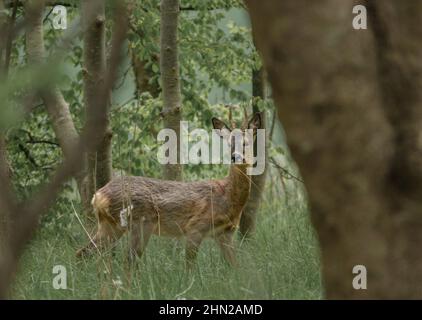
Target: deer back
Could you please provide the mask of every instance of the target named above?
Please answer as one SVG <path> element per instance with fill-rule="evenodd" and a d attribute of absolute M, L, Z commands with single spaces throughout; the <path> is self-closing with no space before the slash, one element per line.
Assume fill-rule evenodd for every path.
<path fill-rule="evenodd" d="M 100 215 L 106 215 L 108 220 L 123 227 L 128 227 L 131 223 L 140 221 L 149 222 L 157 224 L 156 232 L 163 235 L 178 236 L 185 234 L 215 232 L 219 232 L 228 228 L 236 228 L 244 205 L 233 206 L 231 195 L 231 185 L 227 179 L 206 181 L 188 182 L 169 181 L 143 177 L 128 176 L 114 179 L 105 186 L 97 191 L 93 203 L 95 211 Z"/>

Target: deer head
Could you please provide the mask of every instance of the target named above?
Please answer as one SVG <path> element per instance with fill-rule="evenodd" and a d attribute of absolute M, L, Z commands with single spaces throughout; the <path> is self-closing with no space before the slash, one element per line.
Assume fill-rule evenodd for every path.
<path fill-rule="evenodd" d="M 243 123 L 240 128 L 236 128 L 236 124 L 232 120 L 230 111 L 230 121 L 231 125 L 229 126 L 224 122 L 217 118 L 212 118 L 213 127 L 217 130 L 218 135 L 223 139 L 225 139 L 229 146 L 231 151 L 231 160 L 232 164 L 244 164 L 253 165 L 253 155 L 252 148 L 257 134 L 257 130 L 262 128 L 262 116 L 260 112 L 255 113 L 248 122 L 246 111 Z"/>

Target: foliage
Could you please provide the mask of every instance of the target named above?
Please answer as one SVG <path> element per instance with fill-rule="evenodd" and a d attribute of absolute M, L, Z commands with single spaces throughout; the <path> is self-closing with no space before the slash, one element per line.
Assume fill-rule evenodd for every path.
<path fill-rule="evenodd" d="M 100 263 L 94 260 L 77 263 L 74 259 L 74 249 L 86 241 L 86 236 L 76 216 L 80 210 L 80 200 L 74 180 L 65 185 L 55 205 L 42 220 L 42 228 L 26 256 L 13 294 L 19 298 L 114 298 L 153 298 L 299 298 L 304 291 L 306 298 L 317 298 L 321 296 L 315 242 L 306 217 L 307 208 L 304 204 L 303 190 L 295 185 L 296 181 L 286 182 L 284 191 L 277 189 L 280 173 L 272 170 L 265 195 L 266 199 L 256 239 L 247 244 L 241 244 L 241 259 L 245 268 L 241 274 L 230 270 L 216 258 L 215 245 L 206 245 L 200 256 L 200 271 L 195 275 L 194 282 L 181 271 L 183 264 L 179 255 L 180 242 L 155 240 L 140 265 L 141 271 L 127 270 L 125 265 L 109 260 L 114 272 L 105 275 L 98 271 Z M 243 119 L 243 106 L 251 113 L 251 93 L 244 85 L 250 86 L 252 70 L 261 64 L 252 42 L 250 29 L 230 19 L 234 8 L 241 9 L 243 5 L 240 0 L 182 0 L 179 29 L 179 42 L 183 105 L 183 118 L 189 121 L 189 129 L 202 128 L 211 129 L 211 117 L 216 116 L 227 121 L 229 113 L 224 101 L 210 104 L 210 94 L 216 88 L 228 94 L 229 100 L 240 103 L 241 107 L 234 110 L 233 117 L 239 124 Z M 16 111 L 23 107 L 19 103 L 9 104 L 10 117 L 1 109 L 2 123 L 8 123 L 7 139 L 8 155 L 12 165 L 14 186 L 20 199 L 28 197 L 49 179 L 54 169 L 62 162 L 63 156 L 44 106 L 40 101 L 33 101 L 29 115 L 21 119 Z M 113 136 L 113 166 L 116 175 L 127 174 L 161 177 L 161 168 L 156 159 L 158 145 L 155 138 L 162 125 L 160 112 L 162 108 L 161 97 L 152 97 L 147 91 L 138 96 L 131 93 L 122 99 L 113 99 L 110 115 Z M 14 42 L 10 75 L 11 88 L 0 88 L 0 99 L 7 90 L 20 97 L 27 87 L 35 87 L 48 80 L 57 84 L 69 106 L 76 127 L 79 131 L 84 123 L 82 37 L 73 38 L 72 47 L 60 57 L 62 63 L 53 66 L 35 81 L 25 73 L 26 60 L 24 35 L 19 35 Z M 160 16 L 158 0 L 135 1 L 127 49 L 139 56 L 151 74 L 149 83 L 160 86 L 159 58 L 159 32 Z M 184 169 L 185 180 L 217 178 L 227 174 L 227 165 L 186 165 Z M 51 277 L 52 263 L 64 264 L 71 267 L 72 290 L 60 292 L 52 289 L 48 282 Z M 52 28 L 50 17 L 46 10 L 44 29 L 46 51 L 52 56 L 62 33 Z M 290 168 L 291 163 L 284 151 L 282 136 L 278 131 L 270 145 L 270 155 Z M 134 81 L 133 73 L 128 69 L 120 72 L 119 87 L 130 86 Z M 259 108 L 267 113 L 267 119 L 273 119 L 273 102 L 259 100 Z M 123 289 L 114 291 L 111 280 L 118 276 L 124 281 Z M 79 14 L 79 9 L 69 7 L 67 19 L 72 20 Z M 107 23 L 107 39 L 108 43 L 112 26 Z M 283 200 L 277 199 L 276 192 L 284 192 Z M 126 249 L 121 241 L 121 256 Z M 82 217 L 82 222 L 86 224 L 89 217 Z M 129 280 L 128 275 L 134 279 L 132 288 Z M 298 228 L 293 231 L 289 228 L 292 224 Z M 24 13 L 19 9 L 18 18 Z M 116 85 L 114 95 L 119 91 Z"/>
<path fill-rule="evenodd" d="M 213 106 L 209 106 L 208 99 L 212 87 L 217 87 L 229 92 L 230 98 L 239 101 L 249 100 L 250 96 L 244 90 L 235 89 L 236 85 L 246 82 L 250 82 L 252 68 L 258 59 L 253 45 L 249 28 L 237 25 L 234 21 L 227 20 L 227 11 L 232 8 L 240 8 L 242 2 L 225 0 L 213 1 L 191 1 L 181 1 L 181 7 L 179 29 L 179 50 L 182 86 L 183 106 L 184 117 L 188 119 L 198 118 L 202 120 L 202 124 L 206 123 L 213 115 Z M 130 46 L 145 63 L 147 67 L 154 75 L 150 78 L 150 82 L 159 85 L 159 67 L 157 58 L 159 54 L 159 44 L 160 16 L 158 0 L 149 0 L 137 3 L 131 23 Z M 193 7 L 197 10 L 189 10 Z M 219 8 L 214 10 L 209 8 Z"/>

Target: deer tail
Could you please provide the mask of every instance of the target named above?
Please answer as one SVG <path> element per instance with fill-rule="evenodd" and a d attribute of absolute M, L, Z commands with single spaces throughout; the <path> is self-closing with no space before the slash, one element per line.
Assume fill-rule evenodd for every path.
<path fill-rule="evenodd" d="M 91 201 L 94 213 L 97 218 L 101 218 L 101 216 L 108 215 L 109 202 L 110 202 L 107 196 L 100 191 L 97 191 L 94 195 Z"/>

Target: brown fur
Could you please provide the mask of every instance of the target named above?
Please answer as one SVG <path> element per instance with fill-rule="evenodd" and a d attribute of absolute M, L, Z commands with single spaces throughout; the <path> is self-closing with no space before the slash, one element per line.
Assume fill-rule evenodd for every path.
<path fill-rule="evenodd" d="M 144 177 L 130 176 L 115 178 L 102 188 L 97 191 L 93 198 L 92 203 L 98 222 L 98 231 L 89 244 L 77 252 L 78 256 L 91 252 L 95 249 L 114 242 L 118 239 L 127 231 L 131 231 L 131 253 L 141 256 L 147 244 L 151 234 L 174 237 L 186 237 L 186 259 L 189 267 L 195 259 L 198 248 L 205 237 L 213 237 L 219 245 L 226 260 L 232 265 L 236 264 L 233 240 L 234 233 L 239 223 L 242 211 L 249 197 L 251 183 L 247 171 L 248 164 L 240 164 L 231 164 L 228 176 L 220 180 L 188 182 L 168 181 Z M 123 216 L 127 218 L 127 226 L 121 217 L 123 209 Z"/>
<path fill-rule="evenodd" d="M 92 202 L 98 222 L 98 231 L 92 240 L 98 248 L 116 240 L 128 230 L 132 231 L 133 244 L 131 250 L 141 256 L 151 233 L 163 236 L 179 237 L 184 236 L 188 239 L 187 248 L 194 246 L 198 247 L 203 239 L 209 235 L 219 241 L 225 256 L 230 262 L 234 263 L 232 236 L 238 225 L 243 208 L 249 196 L 250 184 L 249 178 L 246 174 L 246 164 L 232 165 L 229 176 L 220 180 L 193 182 L 185 182 L 167 181 L 149 178 L 129 176 L 115 179 L 96 192 Z M 123 208 L 128 210 L 127 226 L 121 226 L 120 212 Z M 88 246 L 79 251 L 78 256 L 95 247 L 92 241 Z M 143 245 L 140 240 L 140 236 L 144 238 Z M 128 209 L 133 204 L 133 210 Z"/>

